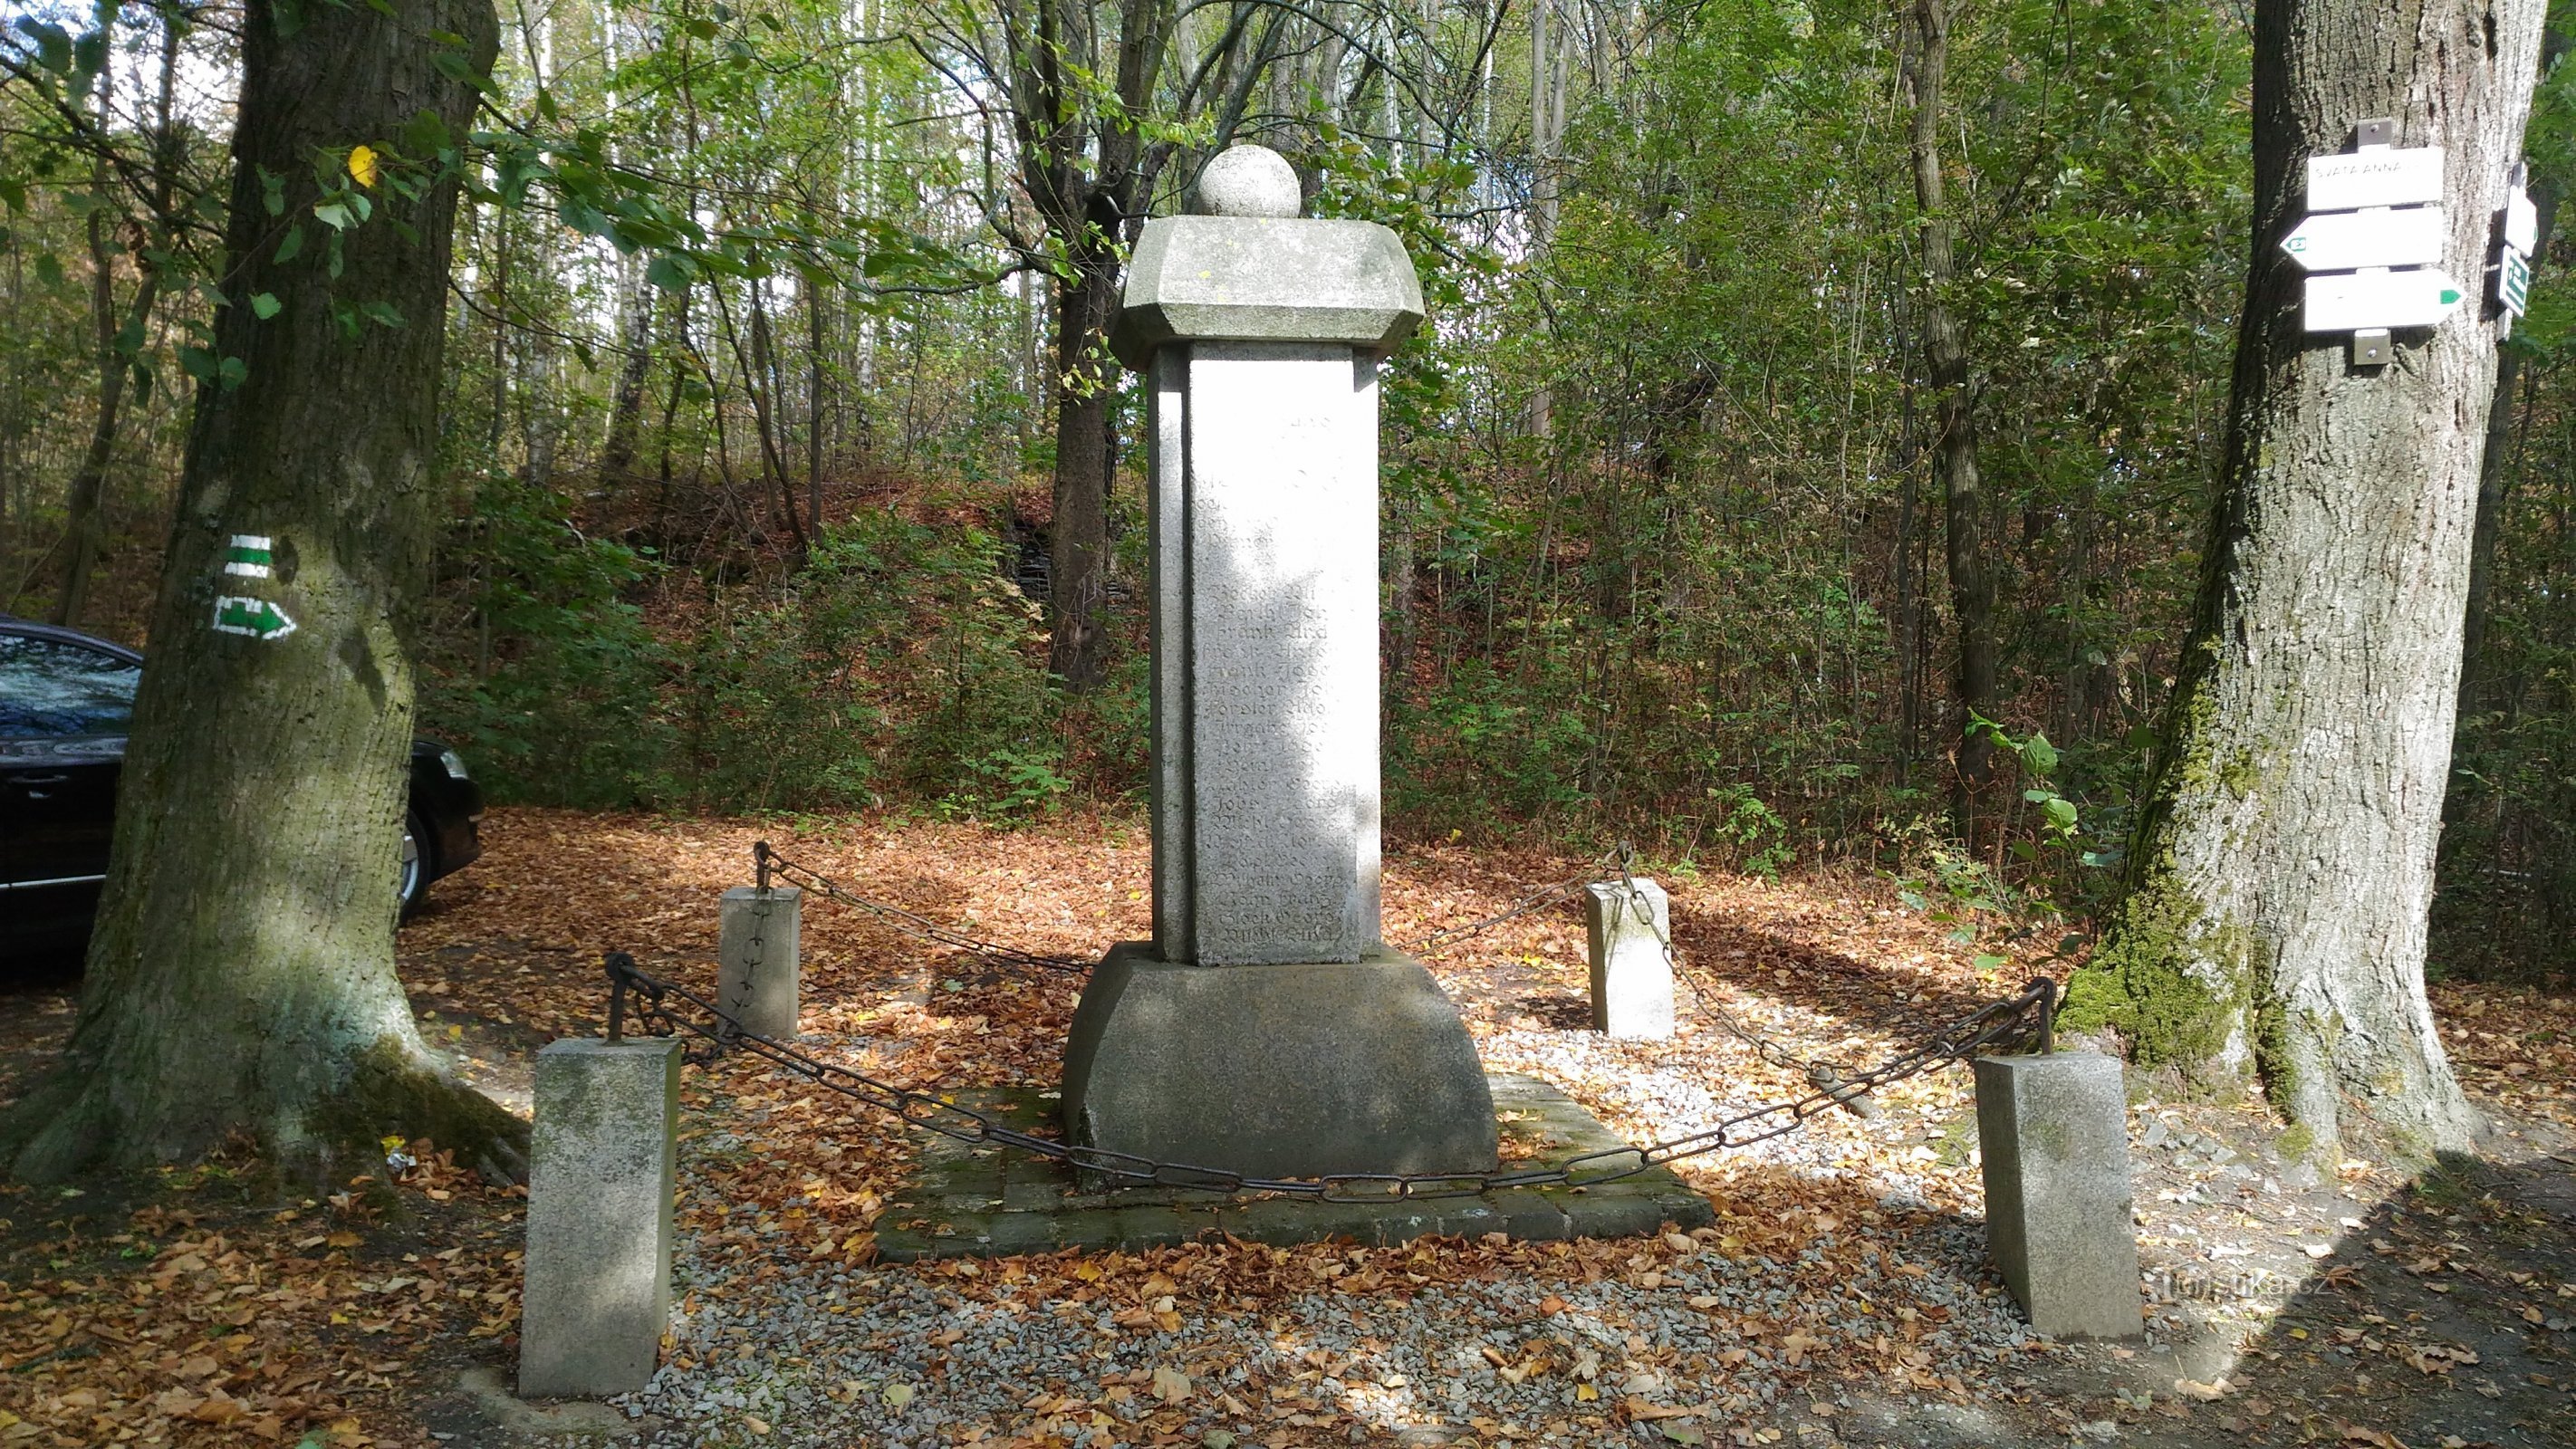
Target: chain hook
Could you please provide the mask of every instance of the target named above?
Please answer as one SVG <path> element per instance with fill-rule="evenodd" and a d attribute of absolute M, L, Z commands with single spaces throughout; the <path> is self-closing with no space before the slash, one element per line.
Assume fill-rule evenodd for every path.
<path fill-rule="evenodd" d="M 772 889 L 772 871 L 775 854 L 767 840 L 755 841 L 753 850 L 756 872 L 756 888 L 765 897 Z"/>
<path fill-rule="evenodd" d="M 636 968 L 632 957 L 624 952 L 612 951 L 604 954 L 603 963 L 611 991 L 605 1039 L 613 1045 L 623 1041 L 629 976 Z"/>

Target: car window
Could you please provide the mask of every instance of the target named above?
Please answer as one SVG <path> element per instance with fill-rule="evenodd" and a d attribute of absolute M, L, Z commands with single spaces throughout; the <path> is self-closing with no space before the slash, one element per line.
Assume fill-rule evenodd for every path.
<path fill-rule="evenodd" d="M 141 666 L 95 649 L 63 641 L 0 633 L 0 737 L 22 738 L 126 733 Z"/>

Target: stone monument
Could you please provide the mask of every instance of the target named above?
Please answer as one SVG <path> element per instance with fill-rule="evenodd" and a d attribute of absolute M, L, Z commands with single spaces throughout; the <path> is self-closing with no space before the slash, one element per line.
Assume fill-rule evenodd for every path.
<path fill-rule="evenodd" d="M 1377 363 L 1422 320 L 1419 282 L 1397 236 L 1374 222 L 1302 219 L 1299 181 L 1283 158 L 1259 146 L 1238 146 L 1217 157 L 1200 177 L 1197 214 L 1149 221 L 1136 247 L 1110 343 L 1119 360 L 1148 376 L 1151 562 L 1154 940 L 1113 947 L 1084 992 L 1070 1032 L 1062 1096 L 1068 1139 L 1108 1150 L 1262 1176 L 1488 1171 L 1497 1161 L 1497 1128 L 1486 1081 L 1464 1023 L 1423 966 L 1380 941 L 1377 452 Z"/>

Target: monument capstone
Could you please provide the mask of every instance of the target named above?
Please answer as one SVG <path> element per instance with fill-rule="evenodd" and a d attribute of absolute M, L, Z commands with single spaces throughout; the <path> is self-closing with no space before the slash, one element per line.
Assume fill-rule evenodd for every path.
<path fill-rule="evenodd" d="M 1115 356 L 1149 381 L 1154 940 L 1113 947 L 1084 992 L 1070 1032 L 1062 1097 L 1069 1139 L 1088 1146 L 1260 1176 L 1480 1171 L 1495 1165 L 1498 1138 L 1488 1086 L 1463 1021 L 1424 967 L 1380 941 L 1377 365 L 1422 319 L 1418 278 L 1396 234 L 1372 222 L 1302 218 L 1296 173 L 1267 148 L 1238 145 L 1211 161 L 1194 190 L 1201 213 L 1149 221 L 1136 245 L 1110 341 Z"/>

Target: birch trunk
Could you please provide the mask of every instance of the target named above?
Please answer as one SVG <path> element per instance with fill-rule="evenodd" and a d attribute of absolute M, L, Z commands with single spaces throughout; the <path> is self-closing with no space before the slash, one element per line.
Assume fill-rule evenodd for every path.
<path fill-rule="evenodd" d="M 2070 985 L 2068 1026 L 2115 1029 L 2136 1057 L 2221 1086 L 2254 1078 L 2293 1125 L 2284 1147 L 2328 1158 L 2358 1118 L 2383 1131 L 2401 1152 L 2466 1148 L 2477 1126 L 2449 1068 L 2423 990 L 2425 931 L 2453 729 L 2472 532 L 2496 359 L 2495 328 L 2477 296 L 2437 327 L 2398 332 L 2393 364 L 2353 367 L 2346 337 L 2302 332 L 2300 274 L 2277 245 L 2297 219 L 2303 157 L 2345 149 L 2359 121 L 2396 116 L 2401 145 L 2443 144 L 2449 237 L 2444 265 L 2455 278 L 2480 279 L 2509 168 L 2520 155 L 2541 40 L 2542 0 L 2265 0 L 2256 8 L 2254 94 L 2255 228 L 2221 483 L 2199 604 L 2130 863 L 2130 891 L 2099 952 Z"/>
<path fill-rule="evenodd" d="M 286 215 L 312 219 L 314 160 L 367 140 L 383 148 L 425 107 L 461 138 L 475 94 L 433 64 L 457 40 L 478 72 L 492 61 L 498 32 L 489 0 L 426 0 L 387 11 L 250 0 L 242 17 L 242 81 L 227 239 L 230 296 L 275 295 L 283 307 L 265 322 L 244 304 L 217 312 L 215 349 L 247 368 L 237 387 L 201 386 L 118 806 L 112 856 L 77 1022 L 61 1068 L 0 1121 L 0 1157 L 21 1177 L 50 1180 L 98 1162 L 132 1168 L 194 1155 L 244 1131 L 287 1160 L 327 1166 L 337 1146 L 367 1155 L 380 1134 L 427 1135 L 465 1160 L 515 1172 L 525 1127 L 454 1079 L 421 1042 L 394 966 L 395 863 L 414 720 L 413 675 L 397 628 L 423 595 L 441 499 L 431 474 L 456 179 L 443 174 L 412 201 L 379 184 L 373 217 L 345 231 L 336 282 L 314 246 L 290 263 L 274 259 L 283 231 L 263 205 L 263 176 L 286 177 Z M 296 629 L 260 639 L 213 631 L 219 594 L 252 595 L 292 617 Z M 272 577 L 226 577 L 227 544 L 234 533 L 271 539 Z M 349 298 L 392 305 L 407 324 L 343 330 L 332 303 Z"/>

